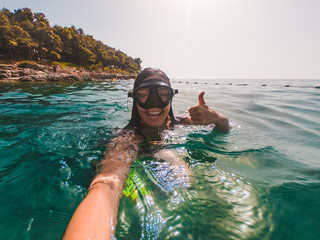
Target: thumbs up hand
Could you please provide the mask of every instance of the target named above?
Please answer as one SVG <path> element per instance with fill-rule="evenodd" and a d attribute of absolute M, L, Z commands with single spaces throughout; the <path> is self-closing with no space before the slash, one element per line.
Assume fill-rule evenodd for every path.
<path fill-rule="evenodd" d="M 190 116 L 193 124 L 198 125 L 205 125 L 210 124 L 215 122 L 218 117 L 218 114 L 213 110 L 209 109 L 209 108 L 205 102 L 204 100 L 204 96 L 205 92 L 203 91 L 199 94 L 198 98 L 199 102 L 198 106 L 191 107 L 189 110 Z"/>
<path fill-rule="evenodd" d="M 228 131 L 230 128 L 228 119 L 224 116 L 218 113 L 212 109 L 208 107 L 208 106 L 204 100 L 204 96 L 205 92 L 203 91 L 199 94 L 198 98 L 199 104 L 198 106 L 191 107 L 189 110 L 191 120 L 190 123 L 196 125 L 202 125 L 215 124 L 215 129 L 224 131 Z"/>

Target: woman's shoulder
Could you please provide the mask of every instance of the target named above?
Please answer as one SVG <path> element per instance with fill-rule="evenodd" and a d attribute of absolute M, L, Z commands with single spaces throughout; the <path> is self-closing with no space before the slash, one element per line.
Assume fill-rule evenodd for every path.
<path fill-rule="evenodd" d="M 175 120 L 176 124 L 189 124 L 189 116 L 175 116 Z"/>

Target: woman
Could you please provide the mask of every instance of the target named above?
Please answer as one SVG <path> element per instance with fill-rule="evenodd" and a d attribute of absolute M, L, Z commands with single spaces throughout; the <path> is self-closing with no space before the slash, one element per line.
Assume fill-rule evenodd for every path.
<path fill-rule="evenodd" d="M 131 162 L 137 158 L 138 152 L 138 146 L 142 141 L 155 140 L 160 140 L 159 132 L 164 129 L 168 129 L 176 124 L 195 124 L 199 125 L 214 124 L 216 130 L 225 131 L 229 130 L 229 122 L 226 117 L 209 108 L 204 101 L 204 92 L 199 93 L 199 105 L 189 109 L 190 116 L 183 118 L 176 118 L 173 113 L 172 106 L 172 98 L 177 91 L 171 88 L 170 80 L 165 73 L 158 69 L 146 68 L 138 75 L 135 81 L 133 90 L 127 94 L 134 99 L 131 119 L 129 123 L 113 141 L 107 145 L 106 154 L 98 168 L 98 172 L 90 186 L 86 197 L 77 208 L 68 225 L 63 239 L 110 239 L 114 234 L 117 221 L 117 214 L 120 200 L 125 182 L 129 173 Z"/>

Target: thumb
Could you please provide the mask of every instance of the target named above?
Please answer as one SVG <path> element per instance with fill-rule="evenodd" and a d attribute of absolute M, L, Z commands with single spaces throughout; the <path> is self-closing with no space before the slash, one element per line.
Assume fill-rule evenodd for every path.
<path fill-rule="evenodd" d="M 203 91 L 199 94 L 198 99 L 199 101 L 199 105 L 203 105 L 207 103 L 204 101 L 204 96 L 205 92 Z"/>

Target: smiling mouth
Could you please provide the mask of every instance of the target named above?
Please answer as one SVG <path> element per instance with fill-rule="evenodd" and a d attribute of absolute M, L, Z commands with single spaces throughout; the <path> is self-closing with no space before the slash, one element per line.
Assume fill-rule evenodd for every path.
<path fill-rule="evenodd" d="M 146 114 L 147 118 L 152 121 L 156 121 L 160 120 L 163 112 L 161 111 L 147 111 Z"/>
<path fill-rule="evenodd" d="M 162 111 L 159 111 L 155 112 L 147 112 L 147 114 L 152 116 L 156 116 L 162 113 L 160 112 Z"/>

